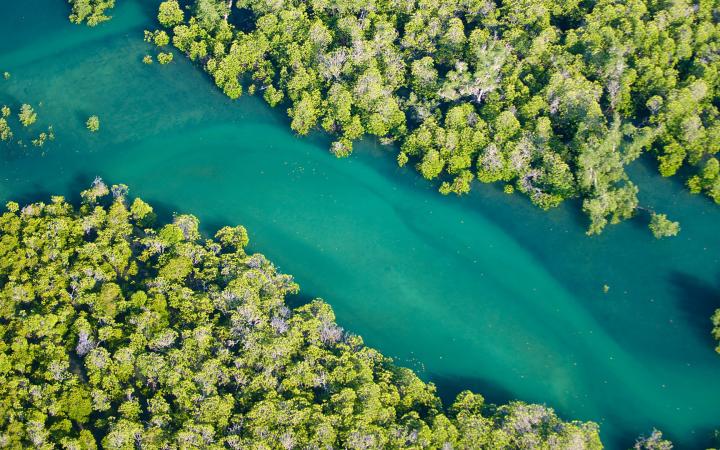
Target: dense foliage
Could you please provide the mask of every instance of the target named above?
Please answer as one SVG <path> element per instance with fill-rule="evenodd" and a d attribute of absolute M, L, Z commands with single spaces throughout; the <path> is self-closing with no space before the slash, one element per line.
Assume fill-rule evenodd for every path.
<path fill-rule="evenodd" d="M 100 121 L 98 116 L 96 115 L 92 115 L 87 119 L 86 123 L 86 127 L 89 131 L 94 132 L 95 132 L 99 131 L 100 127 Z"/>
<path fill-rule="evenodd" d="M 290 276 L 279 273 L 263 255 L 245 253 L 248 237 L 243 227 L 224 227 L 212 239 L 201 239 L 196 218 L 178 214 L 170 224 L 153 227 L 153 209 L 141 200 L 128 201 L 126 185 L 107 187 L 99 178 L 82 195 L 82 204 L 77 210 L 61 197 L 21 207 L 11 201 L 0 220 L 0 448 L 128 449 L 143 448 L 189 449 L 394 448 L 601 448 L 595 423 L 564 423 L 549 408 L 517 402 L 498 407 L 484 403 L 482 396 L 463 391 L 449 410 L 443 409 L 432 384 L 423 383 L 412 371 L 394 366 L 391 361 L 336 325 L 330 307 L 318 300 L 292 310 L 284 303 L 284 296 L 299 289 Z"/>
<path fill-rule="evenodd" d="M 720 354 L 720 308 L 715 311 L 711 319 L 713 326 L 712 332 L 713 336 L 719 343 L 716 348 L 716 352 Z"/>
<path fill-rule="evenodd" d="M 649 227 L 651 231 L 656 238 L 659 238 L 677 235 L 680 230 L 680 226 L 678 222 L 670 221 L 665 214 L 652 214 Z"/>
<path fill-rule="evenodd" d="M 34 110 L 31 105 L 27 104 L 23 104 L 18 115 L 20 121 L 24 127 L 28 127 L 37 121 L 37 114 Z"/>
<path fill-rule="evenodd" d="M 0 110 L 0 141 L 11 141 L 14 135 L 11 128 L 8 122 L 8 118 L 10 117 L 11 111 L 9 107 L 4 104 Z"/>
<path fill-rule="evenodd" d="M 105 14 L 108 9 L 112 9 L 115 4 L 115 0 L 68 0 L 72 8 L 69 18 L 73 23 L 85 23 L 89 26 L 95 26 L 110 19 L 110 17 Z"/>
<path fill-rule="evenodd" d="M 217 84 L 231 99 L 258 88 L 270 105 L 287 104 L 293 130 L 304 135 L 319 126 L 337 136 L 331 151 L 340 156 L 350 154 L 353 141 L 368 133 L 385 143 L 396 142 L 400 151 L 397 158 L 401 166 L 412 160 L 426 179 L 441 178 L 440 192 L 467 193 L 472 180 L 508 183 L 543 208 L 553 207 L 569 197 L 580 197 L 591 222 L 588 233 L 598 233 L 608 224 L 632 216 L 638 207 L 637 188 L 628 177 L 624 168 L 643 153 L 655 154 L 662 176 L 672 176 L 686 165 L 687 184 L 693 193 L 703 192 L 720 203 L 720 176 L 716 156 L 720 143 L 718 108 L 720 31 L 717 0 L 604 0 L 593 2 L 537 0 L 498 2 L 487 0 L 375 0 L 356 2 L 349 0 L 274 1 L 264 0 L 194 0 L 188 15 L 175 0 L 162 2 L 158 20 L 171 31 L 173 44 L 210 73 Z"/>

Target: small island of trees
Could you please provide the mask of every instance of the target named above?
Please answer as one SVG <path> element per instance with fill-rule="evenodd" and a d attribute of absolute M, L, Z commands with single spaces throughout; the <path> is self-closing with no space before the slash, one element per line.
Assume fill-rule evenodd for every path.
<path fill-rule="evenodd" d="M 37 114 L 34 110 L 31 105 L 27 104 L 22 104 L 22 105 L 18 114 L 18 117 L 21 123 L 24 127 L 28 127 L 33 124 L 37 121 Z"/>
<path fill-rule="evenodd" d="M 100 121 L 98 116 L 96 115 L 91 115 L 86 122 L 86 128 L 93 133 L 99 131 L 100 127 Z"/>

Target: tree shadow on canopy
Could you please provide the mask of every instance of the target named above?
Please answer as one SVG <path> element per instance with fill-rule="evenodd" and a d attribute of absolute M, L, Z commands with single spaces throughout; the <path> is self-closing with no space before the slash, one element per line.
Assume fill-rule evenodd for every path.
<path fill-rule="evenodd" d="M 707 346 L 708 349 L 715 349 L 715 344 L 710 333 L 712 327 L 710 318 L 716 309 L 720 308 L 720 283 L 714 284 L 690 274 L 676 271 L 670 274 L 670 279 L 679 309 L 683 314 L 685 320 Z"/>

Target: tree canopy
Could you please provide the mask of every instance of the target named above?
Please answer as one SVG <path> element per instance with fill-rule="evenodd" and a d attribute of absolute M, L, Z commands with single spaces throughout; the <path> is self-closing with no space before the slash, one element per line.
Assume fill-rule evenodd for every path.
<path fill-rule="evenodd" d="M 152 207 L 139 199 L 129 199 L 127 185 L 108 186 L 97 178 L 76 208 L 60 197 L 22 207 L 11 201 L 0 218 L 0 441 L 2 448 L 129 449 L 140 448 L 203 449 L 338 448 L 359 449 L 380 448 L 601 448 L 595 423 L 563 422 L 548 407 L 517 402 L 499 406 L 486 404 L 482 396 L 465 391 L 445 410 L 431 385 L 420 380 L 411 370 L 402 368 L 337 325 L 331 308 L 319 299 L 293 309 L 284 302 L 285 296 L 299 291 L 291 276 L 282 274 L 261 254 L 247 252 L 248 234 L 242 226 L 220 228 L 213 240 L 202 237 L 196 217 L 177 214 L 170 224 L 156 224 Z"/>
<path fill-rule="evenodd" d="M 649 227 L 652 232 L 656 238 L 661 238 L 665 237 L 674 236 L 678 234 L 680 230 L 679 223 L 671 221 L 667 218 L 665 214 L 652 214 L 650 223 Z"/>
<path fill-rule="evenodd" d="M 100 121 L 98 116 L 96 115 L 92 115 L 87 119 L 86 123 L 86 127 L 89 131 L 94 132 L 95 132 L 99 131 L 100 127 Z"/>
<path fill-rule="evenodd" d="M 33 124 L 37 121 L 37 114 L 34 110 L 31 105 L 27 104 L 23 104 L 21 107 L 19 114 L 18 112 L 18 117 L 23 126 L 27 127 Z M 4 110 L 3 113 L 4 116 Z"/>
<path fill-rule="evenodd" d="M 97 25 L 110 19 L 110 17 L 105 14 L 106 10 L 111 9 L 115 6 L 115 0 L 68 0 L 71 6 L 71 13 L 69 17 L 70 21 L 77 24 L 84 23 L 92 27 Z"/>

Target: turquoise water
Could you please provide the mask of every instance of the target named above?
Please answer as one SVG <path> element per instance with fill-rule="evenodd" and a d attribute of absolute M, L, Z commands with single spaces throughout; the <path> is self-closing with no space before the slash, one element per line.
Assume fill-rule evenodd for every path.
<path fill-rule="evenodd" d="M 295 275 L 303 290 L 296 302 L 320 296 L 332 304 L 342 325 L 365 338 L 366 342 L 435 383 L 446 400 L 465 387 L 481 392 L 491 401 L 523 400 L 547 403 L 565 417 L 600 422 L 604 442 L 611 448 L 630 447 L 635 436 L 658 426 L 683 449 L 710 445 L 711 431 L 720 425 L 720 355 L 714 354 L 708 317 L 720 303 L 720 208 L 703 198 L 687 194 L 678 181 L 658 178 L 651 163 L 641 162 L 629 170 L 640 187 L 642 204 L 660 209 L 683 224 L 681 236 L 656 242 L 640 219 L 609 228 L 601 237 L 585 237 L 585 220 L 571 203 L 545 214 L 522 197 L 504 195 L 498 187 L 481 185 L 465 198 L 441 197 L 433 184 L 420 179 L 412 169 L 395 167 L 391 149 L 369 142 L 361 143 L 351 158 L 338 160 L 326 151 L 328 140 L 321 135 L 300 139 L 289 132 L 284 114 L 249 96 L 233 102 L 218 93 L 207 78 L 178 54 L 171 66 L 143 65 L 140 60 L 151 48 L 142 41 L 142 29 L 152 27 L 153 2 L 123 1 L 110 22 L 94 29 L 69 25 L 64 1 L 0 2 L 0 71 L 11 71 L 12 79 L 0 82 L 0 103 L 32 103 L 40 117 L 32 132 L 53 123 L 58 138 L 41 149 L 1 145 L 0 200 L 35 201 L 59 192 L 74 198 L 97 174 L 114 183 L 126 183 L 167 218 L 175 211 L 197 214 L 208 234 L 225 224 L 244 224 L 250 231 L 252 249 L 264 253 L 284 271 Z M 91 113 L 101 118 L 101 131 L 94 136 L 83 127 Z"/>

